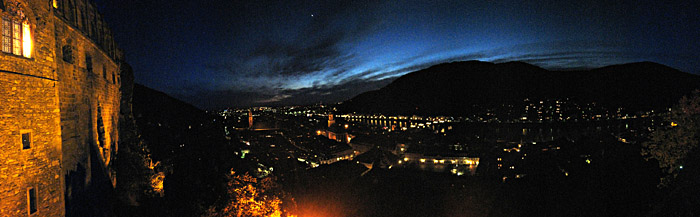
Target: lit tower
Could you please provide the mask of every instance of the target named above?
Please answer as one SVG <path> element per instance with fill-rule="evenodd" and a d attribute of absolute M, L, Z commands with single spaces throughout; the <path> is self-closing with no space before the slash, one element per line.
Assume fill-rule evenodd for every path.
<path fill-rule="evenodd" d="M 335 125 L 335 121 L 334 119 L 333 114 L 329 114 L 328 125 L 329 129 L 334 123 Z"/>
<path fill-rule="evenodd" d="M 253 126 L 253 117 L 252 112 L 249 108 L 248 114 L 249 128 L 252 128 Z"/>

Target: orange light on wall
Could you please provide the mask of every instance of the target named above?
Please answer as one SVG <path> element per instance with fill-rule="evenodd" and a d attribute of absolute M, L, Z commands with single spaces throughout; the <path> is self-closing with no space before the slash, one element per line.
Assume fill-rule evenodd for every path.
<path fill-rule="evenodd" d="M 22 38 L 23 44 L 23 56 L 29 58 L 31 58 L 32 46 L 32 42 L 30 32 L 30 27 L 28 23 L 23 23 L 23 40 Z"/>

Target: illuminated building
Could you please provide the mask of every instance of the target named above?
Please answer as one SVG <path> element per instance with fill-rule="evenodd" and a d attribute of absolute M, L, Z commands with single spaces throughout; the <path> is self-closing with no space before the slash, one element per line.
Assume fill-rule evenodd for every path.
<path fill-rule="evenodd" d="M 113 188 L 116 184 L 116 175 L 113 167 L 119 139 L 118 125 L 121 102 L 121 72 L 128 69 L 122 61 L 122 55 L 112 39 L 111 31 L 106 25 L 94 4 L 89 1 L 54 0 L 50 1 L 0 0 L 0 33 L 2 33 L 0 55 L 0 216 L 64 216 L 68 210 L 85 204 L 74 203 L 73 198 L 86 196 L 90 192 L 78 193 L 73 189 L 85 189 L 98 177 L 111 183 Z"/>
<path fill-rule="evenodd" d="M 248 113 L 248 120 L 249 128 L 253 128 L 253 117 L 252 112 L 249 108 Z"/>
<path fill-rule="evenodd" d="M 329 114 L 328 119 L 328 126 L 329 128 L 333 125 L 335 124 L 335 120 L 334 119 L 333 114 Z"/>
<path fill-rule="evenodd" d="M 418 153 L 405 153 L 403 159 L 404 162 L 418 162 L 423 163 L 444 164 L 463 165 L 474 166 L 478 166 L 479 162 L 479 157 L 472 157 L 464 155 L 442 156 L 436 156 L 426 155 Z"/>
<path fill-rule="evenodd" d="M 336 132 L 329 130 L 318 130 L 317 129 L 316 134 L 317 135 L 323 136 L 329 139 L 344 143 L 350 143 L 350 142 L 355 136 L 346 132 Z"/>

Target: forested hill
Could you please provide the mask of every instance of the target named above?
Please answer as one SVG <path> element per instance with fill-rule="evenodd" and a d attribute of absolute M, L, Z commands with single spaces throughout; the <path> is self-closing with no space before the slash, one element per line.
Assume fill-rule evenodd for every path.
<path fill-rule="evenodd" d="M 347 112 L 395 114 L 435 114 L 446 115 L 463 114 L 468 111 L 476 104 L 485 106 L 519 102 L 526 98 L 535 99 L 562 99 L 567 98 L 583 102 L 595 102 L 612 108 L 623 107 L 635 110 L 644 110 L 669 107 L 678 101 L 683 96 L 700 87 L 700 76 L 687 73 L 653 62 L 643 62 L 609 66 L 590 70 L 568 71 L 552 71 L 522 62 L 493 63 L 476 61 L 465 61 L 440 64 L 402 76 L 387 86 L 378 90 L 363 93 L 345 102 L 340 106 L 340 110 Z"/>

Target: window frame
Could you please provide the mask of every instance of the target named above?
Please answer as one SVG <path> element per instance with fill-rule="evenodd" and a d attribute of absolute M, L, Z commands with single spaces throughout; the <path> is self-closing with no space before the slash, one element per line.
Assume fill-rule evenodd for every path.
<path fill-rule="evenodd" d="M 24 130 L 20 130 L 20 145 L 23 151 L 26 150 L 31 150 L 33 146 L 33 134 L 32 130 L 22 129 Z M 29 145 L 26 149 L 25 146 L 24 141 L 25 141 L 23 137 L 24 137 L 25 134 L 28 134 L 29 139 L 28 140 Z"/>
<path fill-rule="evenodd" d="M 72 46 L 69 44 L 65 44 L 67 45 L 62 46 L 61 51 L 62 49 L 62 58 L 64 62 L 72 64 L 75 63 L 75 56 L 73 50 L 74 50 Z"/>
<path fill-rule="evenodd" d="M 22 56 L 23 52 L 23 39 L 22 24 L 18 21 L 19 20 L 13 19 L 11 23 L 12 43 L 11 41 L 12 51 L 11 55 L 12 54 L 18 56 Z"/>
<path fill-rule="evenodd" d="M 27 208 L 28 214 L 29 216 L 33 216 L 37 214 L 39 210 L 38 200 L 38 188 L 34 186 L 31 186 L 27 188 Z M 33 200 L 34 199 L 32 204 L 32 197 L 34 195 Z M 32 194 L 32 190 L 34 194 L 32 196 Z M 33 203 L 34 207 L 31 207 Z"/>
<path fill-rule="evenodd" d="M 94 71 L 93 59 L 91 55 L 89 53 L 85 53 L 85 68 L 87 72 L 93 73 Z"/>
<path fill-rule="evenodd" d="M 1 39 L 0 40 L 0 52 L 7 55 L 11 55 L 28 59 L 32 59 L 34 50 L 33 47 L 34 42 L 33 35 L 33 29 L 29 19 L 24 12 L 22 6 L 18 5 L 10 5 L 0 12 L 2 23 L 0 26 Z M 28 39 L 29 43 L 26 42 Z"/>
<path fill-rule="evenodd" d="M 12 20 L 8 18 L 9 17 L 3 15 L 2 18 L 2 24 L 0 27 L 2 30 L 2 42 L 1 40 L 2 46 L 2 50 L 1 50 L 3 53 L 12 54 L 12 48 L 13 50 L 12 41 Z"/>

